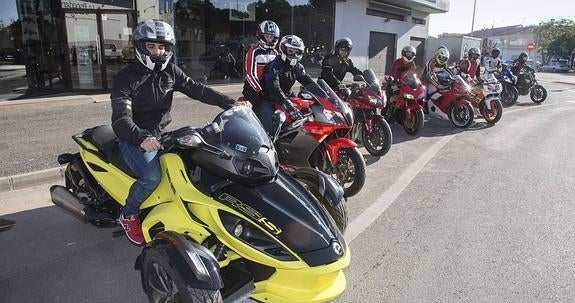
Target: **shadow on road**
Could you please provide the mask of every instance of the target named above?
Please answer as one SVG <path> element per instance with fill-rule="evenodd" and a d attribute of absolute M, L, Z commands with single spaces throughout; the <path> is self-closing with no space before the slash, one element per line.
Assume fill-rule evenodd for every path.
<path fill-rule="evenodd" d="M 142 288 L 139 272 L 134 269 L 134 263 L 141 249 L 130 244 L 125 237 L 111 237 L 115 228 L 101 229 L 80 222 L 56 207 L 51 206 L 3 216 L 4 219 L 17 221 L 10 230 L 0 233 L 0 286 L 0 303 L 27 302 L 148 302 Z"/>

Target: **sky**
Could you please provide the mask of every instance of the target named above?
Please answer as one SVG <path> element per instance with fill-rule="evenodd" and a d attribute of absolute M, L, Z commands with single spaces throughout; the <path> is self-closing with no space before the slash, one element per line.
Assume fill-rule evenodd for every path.
<path fill-rule="evenodd" d="M 553 18 L 557 20 L 564 18 L 567 19 L 575 20 L 575 0 L 476 0 L 476 6 L 474 30 L 479 30 L 483 28 L 501 27 L 521 24 L 525 26 L 528 25 L 536 25 L 543 21 L 548 21 Z M 429 21 L 429 36 L 436 36 L 444 32 L 453 33 L 467 33 L 471 32 L 474 0 L 450 0 L 450 5 L 449 12 L 441 14 L 432 14 Z"/>

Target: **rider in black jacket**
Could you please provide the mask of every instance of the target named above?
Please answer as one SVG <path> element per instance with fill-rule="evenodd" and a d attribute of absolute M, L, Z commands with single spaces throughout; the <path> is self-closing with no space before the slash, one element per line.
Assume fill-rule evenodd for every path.
<path fill-rule="evenodd" d="M 340 84 L 348 71 L 354 75 L 361 75 L 363 74 L 359 69 L 354 66 L 352 61 L 349 57 L 353 46 L 352 42 L 350 38 L 344 37 L 336 41 L 334 49 L 334 53 L 328 55 L 323 59 L 322 64 L 321 78 L 325 80 L 328 85 L 335 91 L 341 88 L 345 88 Z"/>
<path fill-rule="evenodd" d="M 281 104 L 290 114 L 293 120 L 301 119 L 302 115 L 293 105 L 288 98 L 292 87 L 296 81 L 305 86 L 313 82 L 312 78 L 306 73 L 303 66 L 300 62 L 305 48 L 302 39 L 294 35 L 283 36 L 280 42 L 280 50 L 281 54 L 265 66 L 262 81 L 263 95 L 263 99 L 269 102 L 263 102 L 256 108 L 256 112 L 266 131 L 271 138 L 273 135 L 273 123 L 272 119 L 275 109 L 275 103 Z"/>
<path fill-rule="evenodd" d="M 136 244 L 144 243 L 139 217 L 139 206 L 154 191 L 161 179 L 161 173 L 157 151 L 163 148 L 158 139 L 163 130 L 171 121 L 170 113 L 174 91 L 179 91 L 194 99 L 226 109 L 236 105 L 249 105 L 249 102 L 238 102 L 200 83 L 194 81 L 170 61 L 175 43 L 174 32 L 170 25 L 162 21 L 149 19 L 138 24 L 133 33 L 136 61 L 120 71 L 114 78 L 111 94 L 112 116 L 112 128 L 120 140 L 119 147 L 125 161 L 138 178 L 131 187 L 119 220 L 130 240 Z"/>

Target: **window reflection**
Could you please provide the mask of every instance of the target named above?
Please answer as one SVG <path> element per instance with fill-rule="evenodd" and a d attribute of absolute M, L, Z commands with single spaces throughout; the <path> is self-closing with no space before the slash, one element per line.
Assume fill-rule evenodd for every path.
<path fill-rule="evenodd" d="M 243 82 L 245 54 L 249 48 L 256 45 L 255 32 L 259 23 L 265 20 L 271 20 L 279 24 L 281 35 L 296 34 L 302 38 L 306 46 L 306 50 L 302 62 L 308 72 L 314 77 L 319 76 L 322 59 L 331 48 L 334 23 L 335 2 L 331 0 L 256 1 L 252 0 L 215 0 L 207 2 L 195 0 L 181 0 L 175 3 L 175 27 L 177 43 L 177 63 L 192 78 L 210 83 L 227 82 L 231 81 L 238 82 Z"/>

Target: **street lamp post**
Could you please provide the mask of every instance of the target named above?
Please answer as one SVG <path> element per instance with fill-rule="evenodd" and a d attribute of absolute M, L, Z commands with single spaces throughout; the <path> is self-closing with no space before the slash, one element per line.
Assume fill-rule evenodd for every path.
<path fill-rule="evenodd" d="M 473 12 L 472 21 L 471 29 L 471 33 L 473 33 L 474 29 L 475 14 L 476 10 L 476 4 L 477 0 L 474 0 Z"/>

